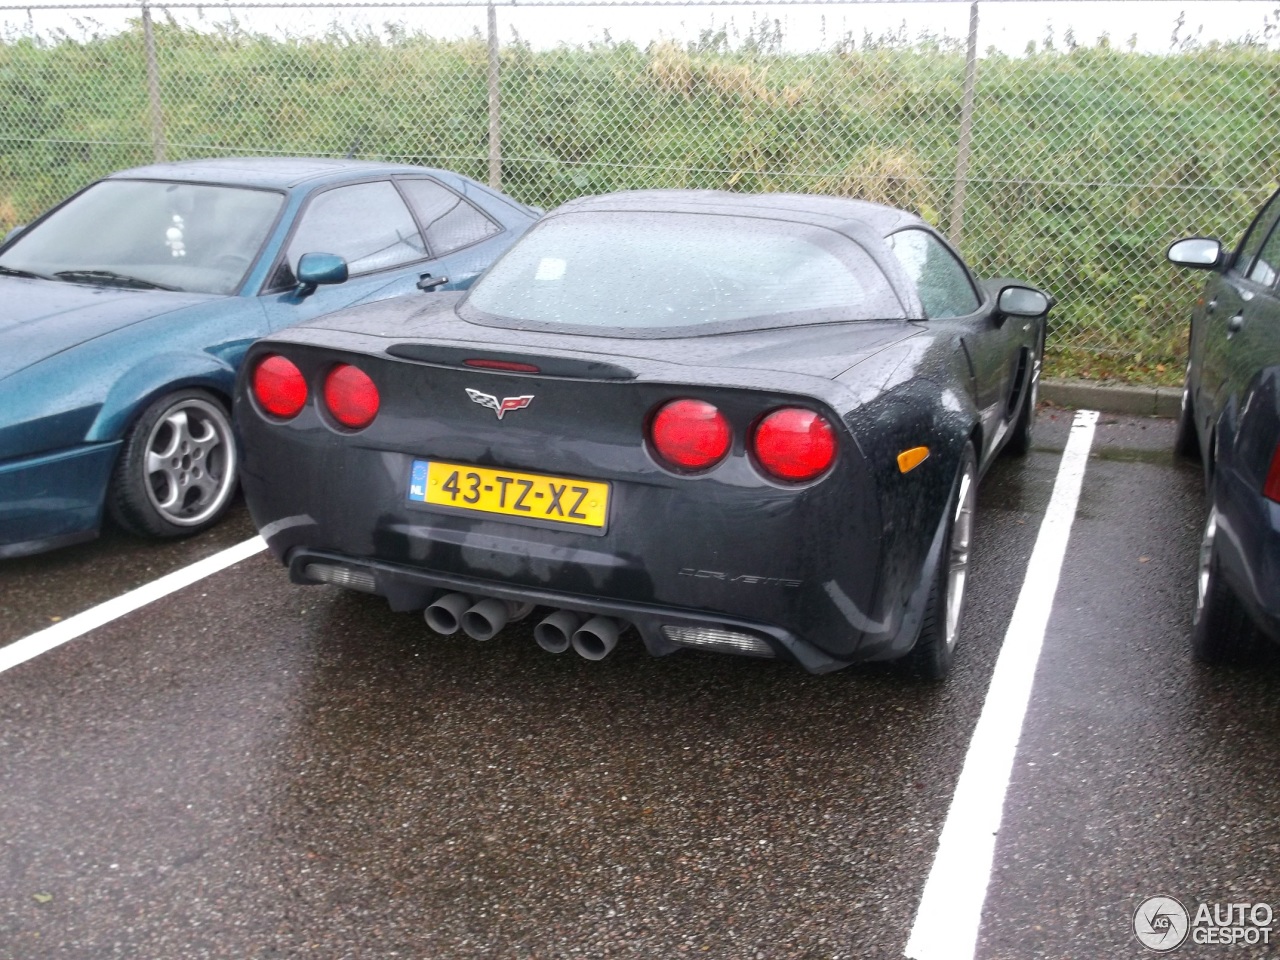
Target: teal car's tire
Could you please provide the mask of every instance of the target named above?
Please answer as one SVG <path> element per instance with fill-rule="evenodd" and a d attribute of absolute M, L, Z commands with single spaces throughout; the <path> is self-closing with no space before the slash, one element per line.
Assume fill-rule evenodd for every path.
<path fill-rule="evenodd" d="M 175 392 L 153 402 L 136 421 L 127 436 L 112 477 L 107 504 L 111 518 L 125 530 L 144 537 L 173 538 L 193 535 L 217 523 L 233 498 L 237 483 L 237 457 L 229 415 L 221 402 L 206 391 L 191 389 Z"/>

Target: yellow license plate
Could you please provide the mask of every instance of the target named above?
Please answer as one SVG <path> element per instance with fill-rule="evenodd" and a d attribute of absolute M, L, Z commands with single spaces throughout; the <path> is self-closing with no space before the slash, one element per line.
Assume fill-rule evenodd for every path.
<path fill-rule="evenodd" d="M 433 461 L 415 460 L 411 471 L 409 500 L 445 507 L 557 523 L 578 525 L 603 530 L 607 516 L 609 487 L 607 483 Z"/>

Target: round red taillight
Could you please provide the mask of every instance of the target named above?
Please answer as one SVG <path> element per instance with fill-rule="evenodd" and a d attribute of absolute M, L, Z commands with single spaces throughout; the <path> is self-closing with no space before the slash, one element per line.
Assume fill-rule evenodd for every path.
<path fill-rule="evenodd" d="M 341 424 L 352 429 L 364 429 L 377 417 L 380 405 L 380 397 L 376 386 L 370 377 L 358 368 L 348 364 L 341 364 L 331 370 L 325 380 L 324 389 L 325 404 L 331 415 Z"/>
<path fill-rule="evenodd" d="M 668 403 L 658 410 L 651 423 L 650 436 L 653 447 L 662 458 L 675 467 L 686 470 L 702 470 L 711 467 L 724 458 L 731 446 L 731 432 L 727 421 L 716 407 L 707 402 L 691 399 L 679 399 Z"/>
<path fill-rule="evenodd" d="M 257 401 L 266 412 L 280 418 L 293 418 L 303 409 L 308 397 L 308 390 L 304 376 L 294 363 L 281 355 L 269 355 L 255 366 L 252 378 L 252 391 Z"/>
<path fill-rule="evenodd" d="M 829 468 L 835 457 L 836 439 L 832 426 L 824 417 L 813 411 L 801 408 L 782 408 L 767 415 L 755 428 L 752 439 L 752 447 L 756 460 L 765 471 L 776 479 L 793 482 L 807 481 L 817 477 Z"/>

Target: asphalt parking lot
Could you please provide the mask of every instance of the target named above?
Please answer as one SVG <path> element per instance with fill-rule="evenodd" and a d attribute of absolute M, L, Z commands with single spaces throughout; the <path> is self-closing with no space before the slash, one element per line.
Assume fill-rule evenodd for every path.
<path fill-rule="evenodd" d="M 521 622 L 488 643 L 433 636 L 415 616 L 388 613 L 382 601 L 325 587 L 298 587 L 262 552 L 0 673 L 0 951 L 5 960 L 260 958 L 713 958 L 829 960 L 904 956 L 1006 635 L 1071 432 L 1071 411 L 1044 410 L 1032 454 L 998 462 L 981 484 L 973 571 L 956 673 L 945 685 L 923 684 L 893 666 L 877 665 L 815 678 L 783 664 L 690 653 L 655 660 L 626 640 L 602 663 L 543 653 Z M 1266 649 L 1251 663 L 1212 669 L 1191 661 L 1187 646 L 1202 505 L 1199 469 L 1172 458 L 1172 421 L 1104 415 L 1098 421 L 1009 779 L 974 946 L 935 947 L 929 957 L 1082 958 L 1153 956 L 1134 935 L 1134 911 L 1156 895 L 1244 920 L 1198 925 L 1174 956 L 1225 958 L 1276 956 L 1280 823 L 1280 656 Z M 193 541 L 156 547 L 117 535 L 40 557 L 0 562 L 0 649 L 254 535 L 243 507 L 223 527 Z"/>

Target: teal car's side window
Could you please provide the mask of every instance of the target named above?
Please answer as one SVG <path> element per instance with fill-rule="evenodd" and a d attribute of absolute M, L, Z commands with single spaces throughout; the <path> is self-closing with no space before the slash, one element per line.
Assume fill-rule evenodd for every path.
<path fill-rule="evenodd" d="M 402 189 L 424 230 L 429 248 L 434 256 L 442 256 L 502 232 L 502 228 L 462 197 L 434 181 L 426 179 L 401 179 L 396 182 Z"/>
<path fill-rule="evenodd" d="M 287 249 L 287 262 L 296 275 L 298 259 L 305 253 L 318 252 L 335 254 L 344 258 L 352 276 L 402 265 L 427 258 L 426 245 L 408 208 L 399 193 L 389 181 L 375 181 L 330 189 L 316 196 L 306 207 Z"/>

